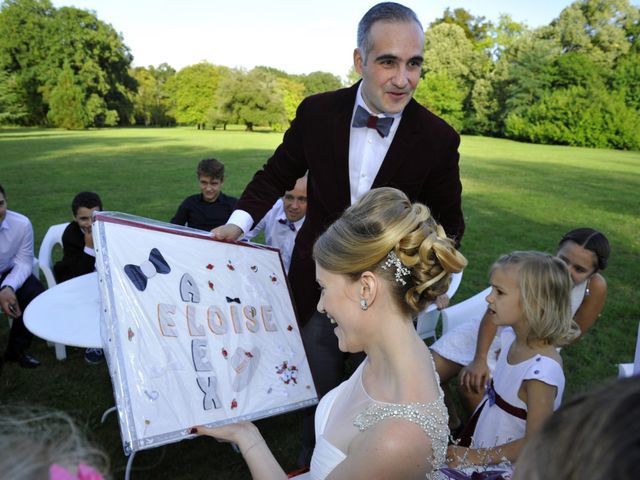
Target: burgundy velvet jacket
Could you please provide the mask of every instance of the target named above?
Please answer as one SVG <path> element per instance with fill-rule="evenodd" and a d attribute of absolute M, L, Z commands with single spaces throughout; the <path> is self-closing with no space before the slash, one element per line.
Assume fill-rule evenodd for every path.
<path fill-rule="evenodd" d="M 308 171 L 308 207 L 305 221 L 298 235 L 292 255 L 289 278 L 300 325 L 306 323 L 315 310 L 320 292 L 315 283 L 315 266 L 312 257 L 312 248 L 316 238 L 350 205 L 349 160 L 349 147 L 350 125 L 358 84 L 352 87 L 309 97 L 300 104 L 295 119 L 285 134 L 282 143 L 261 170 L 257 172 L 245 189 L 236 207 L 251 214 L 256 223 L 264 216 L 278 198 L 294 186 L 296 180 Z M 426 204 L 448 234 L 459 243 L 464 231 L 464 222 L 461 206 L 461 186 L 458 163 L 459 135 L 445 122 L 412 99 L 405 109 L 392 143 L 371 188 L 386 186 L 399 188 L 412 200 Z"/>

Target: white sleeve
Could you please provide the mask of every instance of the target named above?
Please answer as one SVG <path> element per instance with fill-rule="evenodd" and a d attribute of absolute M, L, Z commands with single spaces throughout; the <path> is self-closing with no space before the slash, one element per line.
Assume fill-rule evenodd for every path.
<path fill-rule="evenodd" d="M 226 224 L 233 224 L 239 227 L 243 232 L 243 234 L 250 231 L 254 221 L 250 214 L 248 212 L 241 210 L 234 210 Z"/>
<path fill-rule="evenodd" d="M 24 227 L 18 250 L 14 258 L 14 264 L 11 271 L 4 280 L 3 285 L 9 285 L 15 290 L 19 289 L 24 283 L 28 277 L 32 274 L 33 268 L 33 261 L 34 237 L 32 225 L 29 221 Z"/>

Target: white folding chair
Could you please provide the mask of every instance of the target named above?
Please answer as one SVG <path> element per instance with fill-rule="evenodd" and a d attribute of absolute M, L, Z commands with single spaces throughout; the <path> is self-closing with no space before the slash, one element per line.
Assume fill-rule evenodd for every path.
<path fill-rule="evenodd" d="M 53 225 L 48 229 L 44 237 L 40 246 L 38 257 L 39 268 L 43 271 L 47 284 L 47 288 L 51 288 L 57 284 L 53 272 L 53 264 L 52 253 L 55 246 L 59 244 L 62 248 L 62 236 L 69 222 Z M 55 343 L 54 346 L 57 360 L 62 360 L 66 359 L 66 349 L 63 344 Z"/>
<path fill-rule="evenodd" d="M 476 319 L 480 319 L 484 315 L 487 306 L 486 297 L 489 293 L 492 287 L 490 287 L 465 300 L 455 305 L 446 308 L 441 311 L 442 319 L 442 334 L 444 334 L 461 324 Z"/>
<path fill-rule="evenodd" d="M 640 375 L 640 322 L 638 327 L 636 347 L 635 351 L 634 362 L 632 363 L 624 363 L 618 364 L 618 377 L 621 378 L 630 377 L 634 375 Z"/>
<path fill-rule="evenodd" d="M 436 329 L 441 312 L 433 303 L 426 309 L 418 314 L 416 329 L 419 336 L 423 339 L 431 338 L 436 339 Z M 450 300 L 456 292 L 461 282 L 463 272 L 461 272 L 452 274 L 450 285 L 446 293 Z"/>

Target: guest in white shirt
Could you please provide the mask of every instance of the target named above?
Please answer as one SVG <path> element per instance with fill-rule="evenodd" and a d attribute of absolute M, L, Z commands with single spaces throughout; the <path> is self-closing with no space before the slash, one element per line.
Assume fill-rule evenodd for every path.
<path fill-rule="evenodd" d="M 0 184 L 0 310 L 13 319 L 7 348 L 4 355 L 4 360 L 8 362 L 18 362 L 22 368 L 35 368 L 41 364 L 38 360 L 24 351 L 29 348 L 33 335 L 25 326 L 22 318 L 23 312 L 32 299 L 42 292 L 44 288 L 38 279 L 32 275 L 34 242 L 33 229 L 29 219 L 25 216 L 7 209 L 7 197 L 4 189 Z"/>
<path fill-rule="evenodd" d="M 242 240 L 249 241 L 263 231 L 266 244 L 279 249 L 285 268 L 288 274 L 291 259 L 291 255 L 295 242 L 296 237 L 305 219 L 307 204 L 307 180 L 306 176 L 297 180 L 294 188 L 286 192 L 282 198 L 278 199 L 271 209 Z"/>

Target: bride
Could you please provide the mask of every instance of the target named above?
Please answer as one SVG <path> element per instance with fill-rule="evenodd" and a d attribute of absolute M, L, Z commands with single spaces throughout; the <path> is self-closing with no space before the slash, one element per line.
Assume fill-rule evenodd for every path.
<path fill-rule="evenodd" d="M 297 479 L 423 479 L 444 463 L 449 432 L 447 412 L 429 349 L 416 333 L 412 319 L 447 289 L 451 273 L 460 271 L 467 263 L 432 217 L 428 208 L 421 204 L 411 204 L 405 194 L 393 188 L 378 188 L 370 191 L 351 207 L 319 237 L 313 249 L 317 281 L 322 292 L 317 309 L 326 313 L 334 327 L 340 350 L 346 352 L 365 352 L 367 357 L 350 378 L 322 398 L 316 413 L 316 444 L 309 471 Z M 287 475 L 279 465 L 254 424 L 245 422 L 216 428 L 198 427 L 197 433 L 237 443 L 248 465 L 254 479 L 286 479 Z"/>

